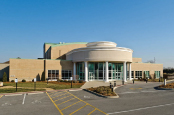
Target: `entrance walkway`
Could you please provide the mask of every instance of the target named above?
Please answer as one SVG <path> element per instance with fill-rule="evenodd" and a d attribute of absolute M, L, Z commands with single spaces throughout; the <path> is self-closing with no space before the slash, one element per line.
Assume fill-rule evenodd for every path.
<path fill-rule="evenodd" d="M 100 81 L 90 81 L 88 82 L 87 82 L 80 88 L 84 89 L 94 87 L 105 86 L 109 86 L 110 84 L 110 82 Z M 122 81 L 116 81 L 116 85 L 122 85 Z M 125 83 L 125 84 L 132 83 L 132 81 L 128 81 L 126 82 Z M 111 81 L 112 85 L 114 85 L 114 81 Z"/>

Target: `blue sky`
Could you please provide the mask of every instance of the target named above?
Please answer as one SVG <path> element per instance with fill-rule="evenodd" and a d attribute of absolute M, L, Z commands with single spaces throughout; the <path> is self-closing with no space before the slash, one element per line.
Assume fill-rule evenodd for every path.
<path fill-rule="evenodd" d="M 118 47 L 126 47 L 134 50 L 133 57 L 141 57 L 144 61 L 156 59 L 156 63 L 160 63 L 164 64 L 164 67 L 174 67 L 174 55 L 173 51 L 174 47 L 174 0 L 0 0 L 0 63 L 7 61 L 11 58 L 16 58 L 18 57 L 30 59 L 35 59 L 43 57 L 43 44 L 46 42 L 52 43 L 67 42 L 83 42 L 106 41 L 116 42 Z"/>

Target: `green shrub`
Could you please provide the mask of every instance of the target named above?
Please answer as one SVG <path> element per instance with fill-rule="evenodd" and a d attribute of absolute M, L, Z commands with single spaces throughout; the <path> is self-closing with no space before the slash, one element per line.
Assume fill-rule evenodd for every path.
<path fill-rule="evenodd" d="M 24 79 L 22 79 L 22 82 L 26 82 L 26 80 Z"/>
<path fill-rule="evenodd" d="M 7 82 L 7 76 L 6 72 L 4 72 L 2 81 L 5 82 Z"/>
<path fill-rule="evenodd" d="M 64 82 L 69 82 L 66 80 L 64 80 Z"/>
<path fill-rule="evenodd" d="M 60 82 L 63 82 L 63 80 L 60 80 Z"/>
<path fill-rule="evenodd" d="M 14 80 L 11 80 L 11 82 L 14 82 Z"/>
<path fill-rule="evenodd" d="M 41 81 L 45 81 L 45 72 L 44 71 L 42 72 Z"/>
<path fill-rule="evenodd" d="M 77 81 L 75 80 L 73 80 L 73 83 L 77 83 Z"/>
<path fill-rule="evenodd" d="M 57 79 L 57 82 L 60 82 L 60 79 Z"/>
<path fill-rule="evenodd" d="M 83 80 L 80 80 L 79 83 L 83 83 Z"/>

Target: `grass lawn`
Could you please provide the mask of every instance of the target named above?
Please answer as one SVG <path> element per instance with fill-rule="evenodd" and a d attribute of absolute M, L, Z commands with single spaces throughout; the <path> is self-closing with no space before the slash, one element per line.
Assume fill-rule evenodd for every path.
<path fill-rule="evenodd" d="M 12 93 L 16 92 L 16 88 L 3 88 L 5 89 L 0 89 L 0 93 Z M 17 92 L 23 92 L 34 91 L 34 89 L 20 88 L 19 89 L 18 87 Z M 36 89 L 36 91 L 45 91 L 45 89 Z"/>
<path fill-rule="evenodd" d="M 45 88 L 60 89 L 67 89 L 71 88 L 71 83 L 59 82 L 55 82 L 57 81 L 53 82 L 48 82 L 48 84 L 47 86 L 47 82 L 36 82 L 36 88 Z M 18 82 L 17 86 L 19 87 L 30 88 L 34 88 L 34 82 Z M 4 82 L 3 85 L 6 86 L 12 86 L 16 87 L 16 83 L 12 82 Z M 85 83 L 73 83 L 73 88 L 79 88 Z"/>

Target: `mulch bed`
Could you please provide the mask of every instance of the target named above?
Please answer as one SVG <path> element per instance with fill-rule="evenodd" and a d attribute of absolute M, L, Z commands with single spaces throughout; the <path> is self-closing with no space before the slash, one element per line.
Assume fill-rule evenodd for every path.
<path fill-rule="evenodd" d="M 101 94 L 105 96 L 117 96 L 113 91 L 112 93 L 112 89 L 108 86 L 99 86 L 101 87 L 97 87 L 93 88 L 93 87 L 86 89 L 100 94 Z"/>
<path fill-rule="evenodd" d="M 164 84 L 159 86 L 161 88 L 174 88 L 174 83 L 169 83 L 168 85 L 167 83 L 165 87 Z"/>

